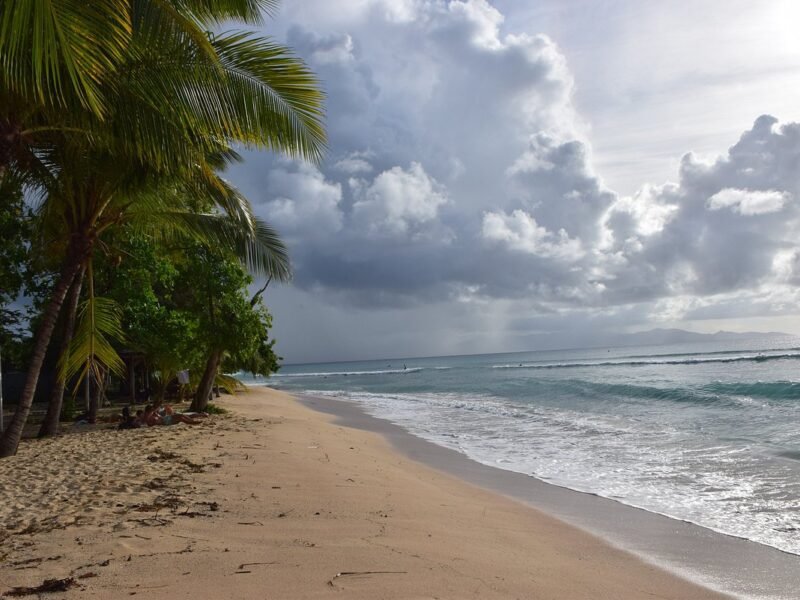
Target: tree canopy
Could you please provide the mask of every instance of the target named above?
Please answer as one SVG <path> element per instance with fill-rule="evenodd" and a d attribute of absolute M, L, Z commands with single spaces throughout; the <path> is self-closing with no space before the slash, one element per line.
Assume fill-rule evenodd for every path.
<path fill-rule="evenodd" d="M 193 354 L 208 353 L 196 398 L 203 397 L 222 360 L 270 367 L 272 359 L 265 332 L 271 318 L 258 302 L 250 305 L 243 291 L 249 281 L 247 271 L 286 282 L 291 274 L 288 254 L 276 231 L 255 216 L 248 201 L 220 175 L 226 164 L 239 158 L 234 147 L 260 148 L 315 161 L 324 153 L 323 96 L 314 74 L 288 48 L 246 29 L 220 30 L 232 20 L 252 26 L 276 8 L 273 0 L 100 0 L 88 3 L 69 0 L 0 0 L 0 186 L 12 186 L 36 202 L 27 250 L 52 276 L 33 326 L 27 374 L 16 413 L 0 439 L 0 456 L 14 454 L 31 406 L 50 341 L 61 320 L 66 343 L 60 352 L 59 383 L 75 376 L 101 381 L 110 370 L 123 375 L 119 349 L 132 343 L 163 366 L 163 374 L 198 359 Z M 126 275 L 120 278 L 102 270 L 116 260 Z M 55 392 L 48 415 L 55 415 L 62 399 Z M 0 197 L 14 215 L 13 193 Z M 195 343 L 182 346 L 182 335 L 193 334 Z M 189 288 L 201 299 L 179 298 Z M 12 284 L 2 301 L 7 308 L 14 288 Z M 239 329 L 218 327 L 222 319 Z M 142 265 L 149 262 L 155 273 L 145 273 Z M 15 284 L 16 273 L 1 274 Z"/>

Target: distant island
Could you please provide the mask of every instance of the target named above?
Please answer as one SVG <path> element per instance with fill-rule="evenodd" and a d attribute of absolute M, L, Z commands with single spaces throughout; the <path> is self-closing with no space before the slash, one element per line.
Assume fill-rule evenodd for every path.
<path fill-rule="evenodd" d="M 734 341 L 755 338 L 783 338 L 791 335 L 779 332 L 734 332 L 721 330 L 714 333 L 700 333 L 674 328 L 657 328 L 640 332 L 617 334 L 610 336 L 611 345 L 654 345 L 722 341 Z"/>
<path fill-rule="evenodd" d="M 792 337 L 792 334 L 777 332 L 744 332 L 718 331 L 714 333 L 700 333 L 674 328 L 656 328 L 649 330 L 631 333 L 610 331 L 589 333 L 582 331 L 568 331 L 537 334 L 523 337 L 517 345 L 517 351 L 554 350 L 633 346 L 654 346 L 661 345 L 735 341 L 758 338 L 762 340 L 772 338 L 776 339 Z"/>

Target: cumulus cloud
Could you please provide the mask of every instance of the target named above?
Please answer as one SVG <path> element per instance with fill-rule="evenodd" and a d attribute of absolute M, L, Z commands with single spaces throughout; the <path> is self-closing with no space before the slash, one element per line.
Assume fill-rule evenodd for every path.
<path fill-rule="evenodd" d="M 373 167 L 369 161 L 369 153 L 363 152 L 353 152 L 333 163 L 333 168 L 349 175 L 361 175 L 373 172 Z"/>
<path fill-rule="evenodd" d="M 797 247 L 794 237 L 798 221 L 796 165 L 800 164 L 800 124 L 788 124 L 778 127 L 775 118 L 764 116 L 756 120 L 754 124 L 726 154 L 711 162 L 700 161 L 690 154 L 683 157 L 679 174 L 679 183 L 648 190 L 646 195 L 638 198 L 638 209 L 628 200 L 615 203 L 606 224 L 614 241 L 611 248 L 624 254 L 625 261 L 612 275 L 619 281 L 649 281 L 650 297 L 678 294 L 688 294 L 701 296 L 733 292 L 776 283 L 775 257 L 785 256 L 787 249 Z M 657 226 L 642 227 L 643 219 L 654 219 Z M 785 266 L 778 269 L 785 273 L 786 260 L 777 260 Z M 617 286 L 617 293 L 625 290 Z"/>
<path fill-rule="evenodd" d="M 372 236 L 412 234 L 412 237 L 420 234 L 424 225 L 436 220 L 440 206 L 448 202 L 444 188 L 428 175 L 419 163 L 413 162 L 407 171 L 397 166 L 381 173 L 366 187 L 363 181 L 353 181 L 352 186 L 355 190 L 357 198 L 353 206 L 353 225 Z"/>
<path fill-rule="evenodd" d="M 267 173 L 266 182 L 272 199 L 267 202 L 263 210 L 271 223 L 287 236 L 292 237 L 299 234 L 312 240 L 338 232 L 342 227 L 342 215 L 339 206 L 343 194 L 340 183 L 326 181 L 323 174 L 313 166 L 306 163 L 293 163 L 274 167 Z"/>
<path fill-rule="evenodd" d="M 644 182 L 636 194 L 623 197 L 609 189 L 593 167 L 591 147 L 572 102 L 573 82 L 565 59 L 552 39 L 526 32 L 506 32 L 502 14 L 485 0 L 392 2 L 362 0 L 344 3 L 341 14 L 332 15 L 329 3 L 310 0 L 306 21 L 298 14 L 287 39 L 318 73 L 328 96 L 330 158 L 318 168 L 257 154 L 235 173 L 235 179 L 288 240 L 296 263 L 296 286 L 337 303 L 371 308 L 460 304 L 498 313 L 508 310 L 563 317 L 565 311 L 585 311 L 650 320 L 713 314 L 713 305 L 741 306 L 747 294 L 757 294 L 774 308 L 795 298 L 791 287 L 800 281 L 800 251 L 797 240 L 800 157 L 800 126 L 761 116 L 724 155 L 710 161 L 684 155 L 674 182 L 658 185 Z M 322 21 L 337 27 L 315 31 Z"/>
<path fill-rule="evenodd" d="M 576 140 L 560 142 L 544 132 L 532 136 L 528 147 L 506 171 L 511 187 L 513 200 L 527 207 L 534 215 L 539 223 L 551 230 L 563 230 L 572 236 L 578 236 L 587 241 L 594 241 L 599 233 L 598 222 L 615 199 L 615 195 L 604 187 L 600 180 L 591 169 L 586 144 Z"/>
<path fill-rule="evenodd" d="M 538 225 L 535 219 L 523 210 L 517 209 L 510 214 L 489 212 L 484 214 L 482 232 L 483 238 L 487 240 L 502 242 L 510 249 L 546 258 L 552 258 L 572 262 L 582 257 L 584 253 L 579 240 L 570 239 L 566 231 L 561 229 L 555 234 Z"/>
<path fill-rule="evenodd" d="M 718 192 L 709 198 L 708 205 L 711 210 L 719 210 L 725 208 L 730 208 L 741 215 L 748 216 L 778 212 L 782 210 L 789 199 L 789 195 L 785 192 L 779 192 L 774 190 L 762 191 L 755 191 L 727 188 Z"/>

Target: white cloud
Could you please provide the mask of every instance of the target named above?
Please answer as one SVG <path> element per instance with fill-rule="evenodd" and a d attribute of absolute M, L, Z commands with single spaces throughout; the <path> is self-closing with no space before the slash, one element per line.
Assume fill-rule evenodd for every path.
<path fill-rule="evenodd" d="M 450 14 L 455 22 L 461 21 L 470 29 L 471 33 L 469 37 L 470 41 L 477 46 L 492 50 L 500 50 L 503 45 L 499 38 L 499 28 L 505 19 L 502 14 L 485 0 L 462 1 L 456 0 L 447 5 Z"/>
<path fill-rule="evenodd" d="M 333 165 L 335 169 L 349 175 L 357 175 L 370 173 L 374 170 L 373 167 L 367 159 L 369 155 L 368 153 L 354 152 L 344 158 L 340 159 Z"/>
<path fill-rule="evenodd" d="M 484 239 L 505 244 L 510 249 L 531 254 L 542 257 L 573 262 L 581 258 L 584 254 L 579 240 L 569 238 L 565 230 L 561 229 L 555 234 L 538 225 L 535 219 L 523 210 L 516 209 L 511 214 L 488 212 L 483 215 L 482 234 Z"/>
<path fill-rule="evenodd" d="M 559 141 L 555 136 L 542 132 L 531 136 L 527 149 L 518 156 L 506 171 L 511 193 L 515 201 L 523 205 L 536 219 L 539 224 L 552 231 L 563 229 L 572 237 L 578 237 L 592 244 L 600 233 L 599 224 L 605 212 L 615 199 L 615 195 L 603 185 L 592 169 L 586 144 L 577 140 Z"/>
<path fill-rule="evenodd" d="M 353 41 L 350 35 L 344 34 L 325 39 L 322 43 L 318 44 L 312 56 L 312 60 L 318 64 L 341 63 L 349 63 L 355 60 L 353 54 L 354 46 Z"/>
<path fill-rule="evenodd" d="M 342 230 L 343 216 L 339 206 L 342 196 L 341 184 L 325 180 L 324 175 L 315 167 L 306 163 L 292 163 L 278 166 L 270 171 L 267 176 L 267 185 L 272 199 L 264 205 L 263 211 L 267 219 L 286 235 L 290 237 L 299 234 L 316 239 Z"/>
<path fill-rule="evenodd" d="M 708 205 L 711 210 L 719 210 L 725 208 L 730 208 L 735 212 L 745 216 L 751 216 L 772 213 L 781 211 L 790 198 L 788 193 L 773 190 L 765 191 L 754 191 L 730 188 L 726 188 L 711 196 L 708 200 Z"/>
<path fill-rule="evenodd" d="M 629 218 L 629 229 L 623 239 L 629 239 L 640 236 L 647 237 L 661 232 L 678 209 L 678 206 L 669 200 L 675 196 L 678 189 L 675 184 L 666 184 L 662 186 L 644 185 L 633 197 L 619 197 L 610 208 L 606 215 L 606 221 Z M 623 229 L 618 224 L 617 229 Z"/>
<path fill-rule="evenodd" d="M 353 221 L 355 226 L 364 230 L 371 236 L 395 236 L 418 232 L 420 226 L 435 220 L 438 215 L 439 208 L 448 202 L 444 188 L 428 175 L 419 163 L 414 162 L 407 171 L 397 166 L 379 174 L 370 185 L 364 188 L 353 206 Z"/>

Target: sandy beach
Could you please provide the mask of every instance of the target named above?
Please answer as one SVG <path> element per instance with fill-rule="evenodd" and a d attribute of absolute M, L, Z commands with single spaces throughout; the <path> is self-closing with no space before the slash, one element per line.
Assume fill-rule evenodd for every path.
<path fill-rule="evenodd" d="M 650 565 L 586 533 L 513 500 L 469 484 L 401 456 L 378 434 L 340 426 L 328 415 L 312 411 L 284 393 L 261 389 L 224 400 L 231 413 L 191 428 L 185 425 L 130 431 L 99 431 L 24 443 L 16 457 L 0 462 L 0 513 L 2 520 L 0 563 L 0 596 L 20 586 L 36 586 L 48 579 L 69 579 L 68 590 L 57 598 L 323 598 L 443 598 L 694 599 L 723 597 Z"/>

